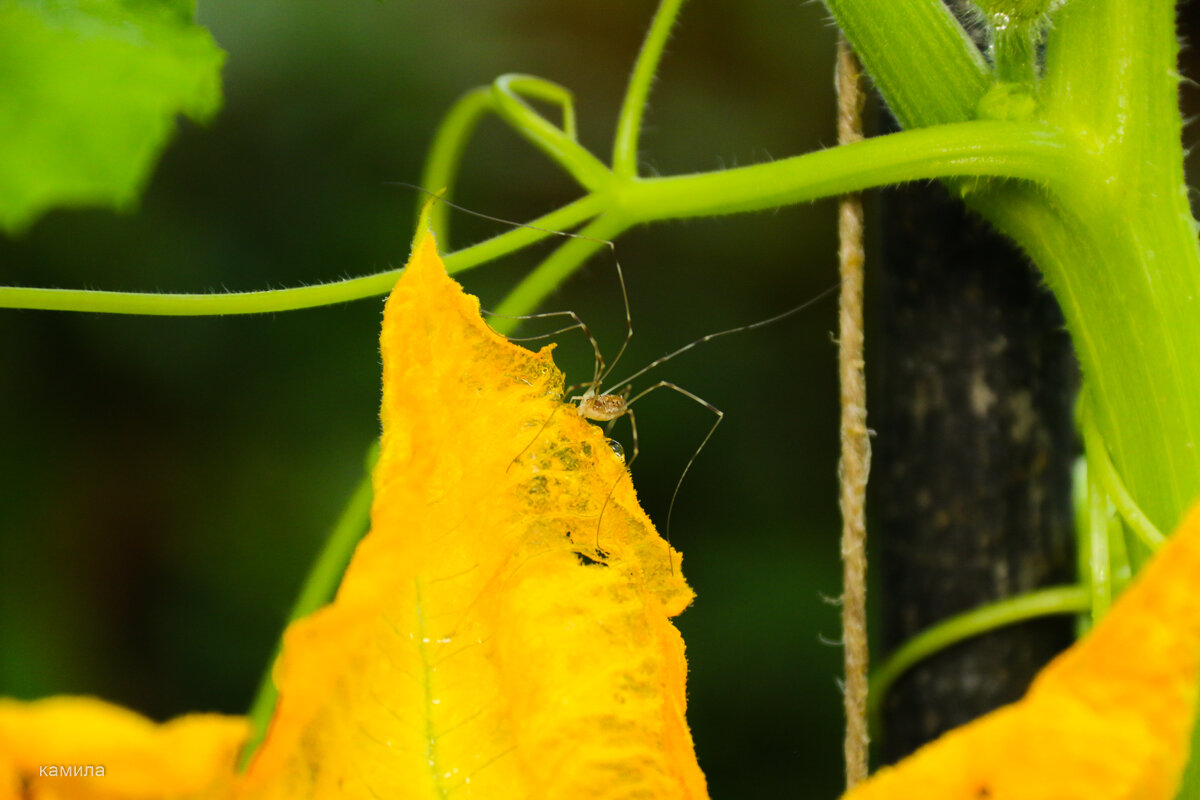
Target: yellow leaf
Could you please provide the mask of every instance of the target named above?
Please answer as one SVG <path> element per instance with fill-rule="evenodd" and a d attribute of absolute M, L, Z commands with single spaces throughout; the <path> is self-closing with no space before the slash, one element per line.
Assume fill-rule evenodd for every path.
<path fill-rule="evenodd" d="M 148 800 L 159 798 L 212 798 L 229 796 L 238 752 L 249 729 L 245 719 L 208 714 L 190 715 L 159 725 L 135 713 L 96 699 L 81 697 L 57 697 L 29 703 L 0 699 L 0 797 L 27 800 L 50 798 L 77 800 Z"/>
<path fill-rule="evenodd" d="M 371 532 L 360 545 L 333 604 L 290 628 L 274 675 L 281 697 L 268 736 L 249 769 L 241 796 L 261 798 L 606 798 L 699 798 L 707 796 L 684 717 L 686 668 L 681 637 L 668 619 L 685 609 L 693 596 L 679 572 L 680 557 L 669 550 L 637 503 L 624 465 L 599 431 L 562 400 L 563 378 L 551 361 L 549 346 L 536 355 L 496 335 L 480 319 L 477 302 L 447 276 L 431 236 L 424 236 L 387 303 L 382 338 L 384 369 L 382 453 L 375 471 Z"/>
<path fill-rule="evenodd" d="M 1200 594 L 1195 585 L 1200 572 L 1200 509 L 1195 507 L 1172 538 L 1091 633 L 1040 672 L 1024 699 L 949 733 L 844 795 L 845 800 L 917 800 L 1173 800 L 1186 759 L 1197 698 L 1197 680 L 1200 669 Z"/>

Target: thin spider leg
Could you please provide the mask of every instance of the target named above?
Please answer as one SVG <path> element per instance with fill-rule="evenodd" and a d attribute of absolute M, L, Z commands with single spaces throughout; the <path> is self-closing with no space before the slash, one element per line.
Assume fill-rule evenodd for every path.
<path fill-rule="evenodd" d="M 506 468 L 506 473 L 510 470 L 513 465 L 533 446 L 544 431 L 554 416 L 564 404 L 558 403 L 553 409 L 535 435 L 530 441 L 512 460 Z"/>
<path fill-rule="evenodd" d="M 626 467 L 610 487 L 604 501 L 597 519 L 596 536 L 596 548 L 599 553 L 600 550 L 600 534 L 604 514 L 610 502 L 615 489 L 620 482 L 622 478 L 629 476 L 628 470 Z"/>
<path fill-rule="evenodd" d="M 531 342 L 550 338 L 575 330 L 579 329 L 579 325 L 573 325 L 542 334 L 521 337 L 509 336 L 504 337 L 510 342 Z"/>
<path fill-rule="evenodd" d="M 616 448 L 620 448 L 619 442 L 611 439 L 611 433 L 617 422 L 623 417 L 628 416 L 630 422 L 632 437 L 632 455 L 625 463 L 626 469 L 630 468 L 638 453 L 638 433 L 635 418 L 631 409 L 630 410 L 627 406 L 620 416 L 614 418 L 605 425 L 605 434 L 610 440 L 610 445 L 616 445 Z M 624 450 L 620 449 L 619 455 L 624 459 Z"/>
<path fill-rule="evenodd" d="M 599 391 L 599 386 L 611 373 L 626 350 L 633 336 L 633 329 L 630 305 L 622 268 L 616 256 L 615 247 L 609 242 L 621 290 L 627 327 L 625 338 L 620 348 L 607 369 L 597 376 L 595 387 L 597 394 Z"/>
<path fill-rule="evenodd" d="M 588 326 L 573 310 L 544 312 L 516 317 L 498 314 L 488 311 L 482 311 L 487 315 L 504 319 L 527 320 L 568 316 L 574 321 L 572 325 L 553 332 L 536 336 L 524 337 L 506 337 L 511 341 L 532 341 L 557 335 L 576 329 L 582 330 L 593 350 L 594 356 L 594 371 L 593 386 L 598 382 L 603 371 L 605 363 L 598 342 Z"/>
<path fill-rule="evenodd" d="M 623 415 L 629 418 L 631 429 L 632 455 L 625 463 L 625 470 L 612 485 L 608 492 L 597 521 L 596 545 L 598 550 L 600 546 L 600 528 L 604 513 L 620 480 L 627 475 L 639 452 L 638 433 L 635 416 L 631 408 L 626 407 Z M 610 421 L 606 428 L 606 436 L 620 417 Z"/>
<path fill-rule="evenodd" d="M 629 418 L 631 429 L 631 437 L 632 453 L 630 457 L 626 462 L 626 469 L 631 469 L 633 463 L 639 455 L 639 439 L 635 416 L 632 409 L 628 407 L 628 402 L 624 415 Z"/>
<path fill-rule="evenodd" d="M 664 535 L 669 547 L 671 541 L 670 534 L 673 511 L 680 487 L 696 459 L 713 435 L 723 419 L 724 413 L 715 406 L 691 392 L 675 384 L 665 381 L 661 381 L 637 393 L 627 401 L 630 406 L 637 401 L 651 392 L 661 388 L 669 388 L 689 398 L 707 409 L 714 414 L 716 418 L 712 426 L 702 440 L 683 470 L 677 482 L 670 501 Z M 631 411 L 626 412 L 631 415 Z"/>
<path fill-rule="evenodd" d="M 607 245 L 611 248 L 615 247 L 611 240 L 597 239 L 586 235 L 551 229 L 483 213 L 458 204 L 445 198 L 442 192 L 434 192 L 418 185 L 402 181 L 383 181 L 382 186 L 398 186 L 410 189 L 422 193 L 435 201 L 464 213 L 486 220 L 499 223 L 516 228 L 524 228 L 546 234 L 569 238 L 573 238 L 602 243 Z"/>
<path fill-rule="evenodd" d="M 507 315 L 481 308 L 480 313 L 487 316 L 510 320 L 523 321 L 554 317 L 559 316 L 571 316 L 578 324 L 580 321 L 578 317 L 573 311 L 568 310 L 540 312 L 524 315 Z"/>
<path fill-rule="evenodd" d="M 756 322 L 706 335 L 675 350 L 655 360 L 641 369 L 610 387 L 607 392 L 612 393 L 616 390 L 627 385 L 645 373 L 693 348 L 717 338 L 734 333 L 752 330 L 778 322 L 806 309 L 828 296 L 832 295 L 840 286 L 840 282 L 831 286 L 812 298 L 797 306 L 770 318 Z"/>

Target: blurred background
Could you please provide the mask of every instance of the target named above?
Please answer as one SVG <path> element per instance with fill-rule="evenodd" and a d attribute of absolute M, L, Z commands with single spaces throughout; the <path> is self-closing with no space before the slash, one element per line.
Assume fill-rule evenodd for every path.
<path fill-rule="evenodd" d="M 0 694 L 28 698 L 60 693 L 99 695 L 160 719 L 195 710 L 244 713 L 307 568 L 362 473 L 367 446 L 378 433 L 380 298 L 335 307 L 255 317 L 174 319 L 0 310 Z M 654 3 L 446 0 L 437 3 L 200 0 L 200 18 L 227 52 L 224 108 L 210 127 L 181 124 L 135 214 L 62 210 L 43 218 L 20 240 L 0 239 L 4 284 L 191 292 L 294 286 L 401 266 L 407 257 L 417 196 L 386 181 L 417 182 L 434 127 L 460 94 L 505 72 L 526 72 L 556 81 L 575 91 L 582 142 L 607 161 L 617 107 Z M 689 352 L 652 376 L 684 386 L 725 411 L 725 421 L 688 475 L 674 512 L 672 537 L 698 599 L 677 621 L 689 647 L 689 723 L 714 797 L 836 796 L 842 784 L 838 611 L 827 599 L 840 593 L 835 475 L 838 419 L 834 344 L 836 301 L 831 298 L 776 326 L 726 338 Z M 833 144 L 833 31 L 820 4 L 791 0 L 693 1 L 686 5 L 651 98 L 641 150 L 645 173 L 673 174 L 770 160 Z M 637 331 L 617 377 L 703 334 L 769 317 L 812 297 L 837 280 L 832 202 L 767 214 L 659 225 L 629 232 L 617 242 Z M 571 182 L 510 131 L 492 119 L 482 126 L 468 151 L 454 199 L 469 208 L 510 219 L 527 220 L 577 196 Z M 682 397 L 661 391 L 637 406 L 642 453 L 632 471 L 645 508 L 661 527 L 677 479 L 711 424 L 711 414 Z M 625 319 L 612 258 L 602 253 L 543 307 L 577 311 L 611 356 L 625 332 Z M 480 267 L 457 277 L 490 308 L 547 250 Z M 592 354 L 583 336 L 560 336 L 559 357 L 571 381 L 590 376 Z M 453 249 L 500 231 L 503 226 L 454 213 Z"/>

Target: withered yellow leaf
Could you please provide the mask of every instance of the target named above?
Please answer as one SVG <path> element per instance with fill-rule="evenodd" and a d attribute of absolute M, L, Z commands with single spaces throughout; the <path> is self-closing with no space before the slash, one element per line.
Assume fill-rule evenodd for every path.
<path fill-rule="evenodd" d="M 238 753 L 249 727 L 243 718 L 206 714 L 188 715 L 159 725 L 133 712 L 90 697 L 57 697 L 28 703 L 0 699 L 0 798 L 76 800 L 150 800 L 160 798 L 213 798 L 230 796 Z"/>
<path fill-rule="evenodd" d="M 693 595 L 679 572 L 680 557 L 670 552 L 638 504 L 624 466 L 599 431 L 562 400 L 563 379 L 546 348 L 535 354 L 493 333 L 479 317 L 478 303 L 447 276 L 431 234 L 416 244 L 412 259 L 387 302 L 381 343 L 384 367 L 382 450 L 375 472 L 371 532 L 360 545 L 333 604 L 289 629 L 274 675 L 281 697 L 270 729 L 244 780 L 242 796 L 270 798 L 634 798 L 706 798 L 684 716 L 686 667 L 682 640 L 669 619 L 686 608 Z"/>
<path fill-rule="evenodd" d="M 1197 681 L 1200 663 L 1200 509 L 1199 505 L 1092 632 L 1040 672 L 1024 699 L 949 733 L 844 795 L 845 800 L 984 800 L 1173 800 L 1187 756 L 1197 697 Z"/>

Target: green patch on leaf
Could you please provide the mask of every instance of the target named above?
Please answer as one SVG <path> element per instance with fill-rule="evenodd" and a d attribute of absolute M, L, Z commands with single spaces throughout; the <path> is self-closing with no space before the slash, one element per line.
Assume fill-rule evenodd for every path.
<path fill-rule="evenodd" d="M 56 206 L 109 205 L 122 210 L 133 205 L 149 174 L 151 164 L 173 130 L 175 114 L 182 113 L 199 122 L 211 118 L 221 103 L 220 70 L 224 56 L 206 29 L 194 24 L 192 0 L 7 0 L 0 4 L 0 229 L 20 233 L 45 211 Z"/>

